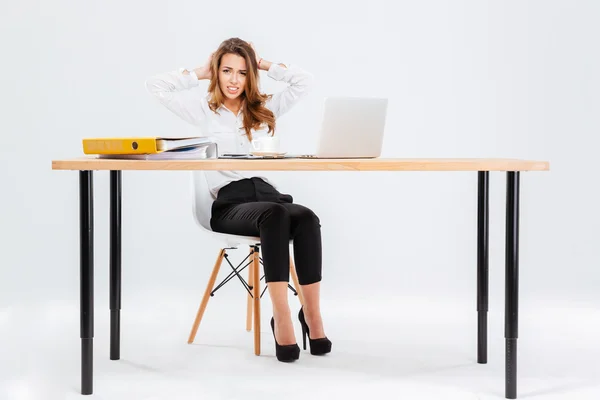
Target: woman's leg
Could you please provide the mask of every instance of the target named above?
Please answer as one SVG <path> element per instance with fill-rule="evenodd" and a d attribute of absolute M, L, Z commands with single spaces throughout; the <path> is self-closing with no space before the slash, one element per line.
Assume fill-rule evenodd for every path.
<path fill-rule="evenodd" d="M 273 307 L 273 317 L 275 321 L 275 334 L 277 341 L 281 346 L 296 343 L 288 300 L 289 262 L 290 215 L 286 208 L 276 202 L 250 202 L 248 203 L 236 204 L 219 210 L 211 219 L 211 227 L 216 232 L 228 233 L 249 236 L 261 236 L 261 247 L 265 276 Z"/>
<path fill-rule="evenodd" d="M 303 308 L 306 321 L 309 327 L 311 339 L 325 337 L 320 307 L 320 282 L 322 278 L 322 252 L 320 223 L 319 219 L 311 209 L 298 204 L 282 204 L 288 210 L 290 217 L 290 235 L 293 240 L 295 265 L 305 304 Z"/>

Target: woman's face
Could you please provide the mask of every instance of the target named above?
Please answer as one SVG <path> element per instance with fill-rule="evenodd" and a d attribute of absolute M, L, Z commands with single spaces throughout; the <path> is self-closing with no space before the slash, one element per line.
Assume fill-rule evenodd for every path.
<path fill-rule="evenodd" d="M 245 87 L 247 70 L 246 67 L 246 63 L 244 58 L 236 54 L 225 54 L 221 59 L 221 61 L 218 73 L 219 81 L 219 86 L 225 97 L 232 100 L 238 98 L 243 92 Z"/>

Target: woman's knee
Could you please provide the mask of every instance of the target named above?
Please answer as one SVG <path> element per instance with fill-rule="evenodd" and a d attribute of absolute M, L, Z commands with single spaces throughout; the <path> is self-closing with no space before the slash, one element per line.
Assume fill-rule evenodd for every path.
<path fill-rule="evenodd" d="M 291 216 L 292 220 L 292 224 L 299 226 L 306 226 L 314 228 L 319 228 L 321 227 L 319 218 L 314 211 L 306 207 L 300 206 L 293 212 Z"/>
<path fill-rule="evenodd" d="M 262 215 L 259 223 L 259 227 L 267 225 L 272 227 L 273 226 L 280 226 L 281 228 L 285 228 L 289 227 L 290 221 L 290 214 L 288 210 L 282 205 L 278 203 L 271 203 Z"/>

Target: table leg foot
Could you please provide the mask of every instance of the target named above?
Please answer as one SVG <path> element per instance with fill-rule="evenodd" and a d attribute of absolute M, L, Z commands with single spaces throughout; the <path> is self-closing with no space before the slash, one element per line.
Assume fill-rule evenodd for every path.
<path fill-rule="evenodd" d="M 487 311 L 478 311 L 478 345 L 477 362 L 480 364 L 487 364 Z"/>
<path fill-rule="evenodd" d="M 93 339 L 81 339 L 81 352 L 82 356 L 81 361 L 81 393 L 84 395 L 88 395 L 93 393 Z"/>
<path fill-rule="evenodd" d="M 111 310 L 111 319 L 110 323 L 111 328 L 110 333 L 110 360 L 120 360 L 120 310 Z"/>
<path fill-rule="evenodd" d="M 506 339 L 506 380 L 505 395 L 507 399 L 517 399 L 517 339 Z"/>

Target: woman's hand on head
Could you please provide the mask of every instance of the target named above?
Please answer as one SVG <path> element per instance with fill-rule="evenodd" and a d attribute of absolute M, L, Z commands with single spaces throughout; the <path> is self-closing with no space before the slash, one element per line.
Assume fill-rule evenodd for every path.
<path fill-rule="evenodd" d="M 272 63 L 271 62 L 266 60 L 259 56 L 252 42 L 248 42 L 251 47 L 254 51 L 255 52 L 256 60 L 258 65 L 258 69 L 261 70 L 267 71 L 269 70 Z M 278 64 L 284 67 L 285 69 L 285 65 L 282 64 Z"/>
<path fill-rule="evenodd" d="M 215 52 L 211 52 L 207 60 L 204 65 L 200 67 L 195 69 L 194 71 L 198 77 L 198 79 L 206 79 L 210 80 L 212 77 L 211 66 L 213 58 Z"/>
<path fill-rule="evenodd" d="M 255 47 L 253 43 L 254 42 L 248 42 L 250 46 L 254 51 L 256 59 L 257 64 L 260 60 L 261 59 L 257 52 Z"/>

